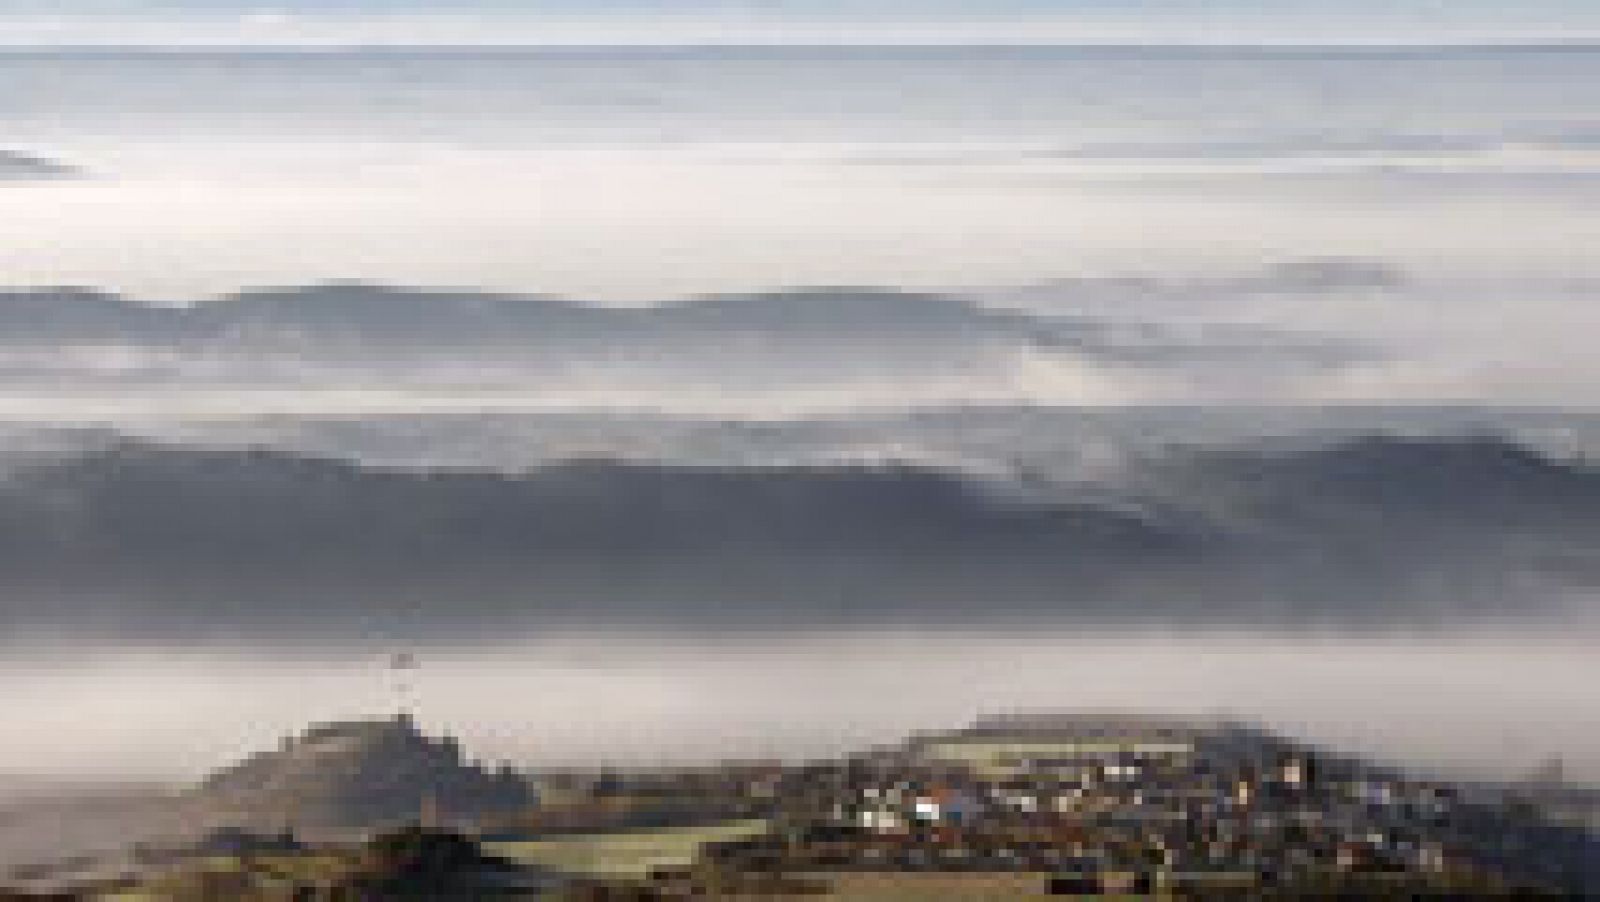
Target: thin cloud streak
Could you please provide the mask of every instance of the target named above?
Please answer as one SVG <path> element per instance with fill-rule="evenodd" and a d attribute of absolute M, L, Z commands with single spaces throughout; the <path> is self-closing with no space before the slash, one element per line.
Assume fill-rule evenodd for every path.
<path fill-rule="evenodd" d="M 1393 2 L 1376 8 L 1340 9 L 1327 5 L 1183 4 L 1141 9 L 1105 4 L 915 4 L 793 4 L 762 6 L 735 3 L 635 4 L 608 12 L 566 3 L 514 6 L 503 4 L 416 4 L 379 10 L 356 3 L 309 7 L 291 3 L 263 9 L 240 4 L 192 6 L 167 3 L 105 3 L 63 11 L 57 6 L 15 1 L 0 11 L 0 46 L 288 46 L 311 47 L 390 46 L 990 45 L 1177 45 L 1348 46 L 1570 43 L 1600 39 L 1600 15 L 1581 6 L 1552 2 L 1519 4 L 1515 10 L 1459 3 L 1447 8 Z"/>

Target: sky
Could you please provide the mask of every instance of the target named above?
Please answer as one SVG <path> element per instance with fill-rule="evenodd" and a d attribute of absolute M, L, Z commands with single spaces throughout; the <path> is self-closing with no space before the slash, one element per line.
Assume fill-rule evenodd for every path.
<path fill-rule="evenodd" d="M 163 45 L 486 44 L 871 43 L 1463 43 L 1586 41 L 1600 38 L 1600 6 L 1586 0 L 1385 0 L 1121 0 L 613 0 L 469 0 L 455 3 L 407 0 L 6 0 L 0 3 L 0 45 L 153 44 Z"/>

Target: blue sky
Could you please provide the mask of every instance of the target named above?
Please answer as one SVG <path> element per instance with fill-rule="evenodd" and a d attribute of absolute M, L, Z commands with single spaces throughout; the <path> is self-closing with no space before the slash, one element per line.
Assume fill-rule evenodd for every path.
<path fill-rule="evenodd" d="M 237 0 L 0 0 L 0 43 L 464 43 L 891 42 L 1151 42 L 1258 43 L 1383 42 L 1428 43 L 1593 40 L 1600 36 L 1600 0 L 731 0 Z"/>

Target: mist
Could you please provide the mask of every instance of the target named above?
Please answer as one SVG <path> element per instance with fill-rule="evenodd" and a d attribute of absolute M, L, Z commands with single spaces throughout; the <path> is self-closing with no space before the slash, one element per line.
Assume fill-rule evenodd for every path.
<path fill-rule="evenodd" d="M 744 414 L 950 403 L 1478 402 L 1589 407 L 1597 375 L 1583 337 L 1597 328 L 1589 221 L 1600 184 L 1600 144 L 1591 120 L 1599 55 L 1586 47 L 1442 48 L 643 48 L 282 51 L 40 51 L 0 55 L 0 77 L 23 88 L 0 99 L 9 169 L 74 175 L 1 181 L 0 257 L 9 287 L 79 286 L 162 307 L 217 304 L 240 292 L 358 282 L 467 297 L 482 291 L 603 306 L 647 307 L 813 286 L 868 286 L 1124 323 L 1272 329 L 1251 344 L 1358 346 L 1368 359 L 1294 371 L 1235 362 L 1229 371 L 1107 369 L 1024 349 L 938 381 L 923 371 L 829 385 L 813 367 L 775 391 L 776 373 L 663 380 L 657 370 L 563 386 L 526 370 L 466 387 L 471 372 L 423 377 L 425 392 L 398 391 L 396 373 L 417 367 L 407 357 L 357 383 L 311 359 L 285 363 L 273 384 L 244 386 L 236 371 L 184 373 L 186 393 L 132 391 L 149 361 L 111 347 L 36 348 L 56 391 L 11 394 L 0 416 L 104 422 L 115 409 L 169 411 L 181 415 L 602 407 Z M 1353 261 L 1394 278 L 1317 282 L 1315 261 Z M 1219 358 L 1240 346 L 1226 336 L 1209 340 Z"/>
<path fill-rule="evenodd" d="M 250 287 L 350 279 L 647 302 L 694 294 L 819 284 L 911 287 L 1024 284 L 1063 276 L 1238 271 L 1297 256 L 1366 256 L 1432 275 L 1594 275 L 1582 237 L 1595 186 L 1594 53 L 1586 50 L 1204 51 L 1173 49 L 852 49 L 154 53 L 88 51 L 5 55 L 0 71 L 18 90 L 3 100 L 8 149 L 80 167 L 94 179 L 12 184 L 0 238 L 11 285 L 90 285 L 159 301 L 203 299 Z"/>
<path fill-rule="evenodd" d="M 961 636 L 903 631 L 805 639 L 732 638 L 700 643 L 625 636 L 552 635 L 516 647 L 443 649 L 424 655 L 408 696 L 400 697 L 384 655 L 346 657 L 111 651 L 6 663 L 3 676 L 15 690 L 1 770 L 82 779 L 188 780 L 297 731 L 307 721 L 388 716 L 401 702 L 412 702 L 426 728 L 459 734 L 473 756 L 532 767 L 679 764 L 774 757 L 795 760 L 897 741 L 912 732 L 961 726 L 981 715 L 1026 708 L 1109 708 L 1217 715 L 1267 723 L 1297 735 L 1374 755 L 1421 771 L 1477 778 L 1513 779 L 1559 751 L 1578 779 L 1595 779 L 1600 735 L 1588 685 L 1593 668 L 1586 638 L 1553 634 L 1509 637 L 1462 632 L 1449 636 L 1346 639 L 1247 633 L 1179 636 L 1156 633 L 973 633 Z"/>
<path fill-rule="evenodd" d="M 1600 779 L 1600 726 L 1593 703 L 1600 516 L 1595 210 L 1600 198 L 1600 49 L 1577 46 L 1453 47 L 1440 35 L 1427 47 L 669 47 L 57 50 L 0 53 L 0 442 L 0 669 L 10 705 L 0 778 L 188 781 L 322 719 L 389 717 L 403 702 L 479 756 L 535 767 L 829 754 L 1022 706 L 1213 710 L 1425 770 L 1504 780 L 1557 753 L 1584 779 Z M 396 651 L 420 656 L 414 699 L 403 700 L 385 663 Z M 249 28 L 305 36 L 293 9 Z"/>

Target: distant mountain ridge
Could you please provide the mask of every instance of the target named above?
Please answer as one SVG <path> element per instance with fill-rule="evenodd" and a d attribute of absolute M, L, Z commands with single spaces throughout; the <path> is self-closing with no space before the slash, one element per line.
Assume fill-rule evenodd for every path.
<path fill-rule="evenodd" d="M 0 149 L 0 180 L 54 179 L 74 177 L 82 173 L 76 168 L 58 161 L 30 154 Z"/>
<path fill-rule="evenodd" d="M 1024 312 L 993 310 L 955 297 L 863 288 L 820 288 L 682 300 L 646 307 L 604 306 L 545 296 L 521 296 L 482 292 L 404 288 L 357 282 L 337 282 L 294 288 L 251 290 L 216 300 L 182 306 L 145 303 L 90 289 L 66 288 L 0 292 L 0 320 L 7 328 L 7 341 L 21 342 L 33 335 L 100 340 L 116 338 L 151 341 L 242 340 L 274 334 L 319 335 L 326 338 L 433 339 L 498 337 L 493 330 L 512 328 L 536 337 L 538 329 L 607 330 L 690 329 L 773 331 L 800 329 L 831 331 L 862 327 L 932 329 L 986 325 L 998 329 L 1025 329 L 1036 318 Z"/>
<path fill-rule="evenodd" d="M 148 304 L 97 291 L 71 288 L 0 292 L 0 352 L 22 355 L 5 368 L 17 379 L 33 371 L 113 371 L 119 380 L 231 375 L 228 367 L 280 363 L 331 368 L 423 363 L 463 371 L 509 365 L 569 378 L 589 373 L 658 367 L 698 368 L 712 355 L 723 366 L 759 365 L 821 371 L 846 363 L 861 373 L 957 366 L 994 354 L 1028 351 L 1142 365 L 1242 357 L 1333 364 L 1359 352 L 1344 343 L 1238 327 L 1172 329 L 1145 323 L 998 308 L 955 296 L 860 288 L 820 288 L 682 300 L 642 307 L 602 306 L 549 297 L 401 288 L 359 283 L 244 292 L 221 300 L 182 306 Z M 264 375 L 291 378 L 296 370 L 280 367 Z M 130 359 L 107 357 L 114 348 L 138 353 Z M 26 356 L 45 347 L 54 353 L 43 358 Z M 248 369 L 232 373 L 237 378 L 264 374 Z"/>
<path fill-rule="evenodd" d="M 1132 473 L 1121 483 L 1044 496 L 1007 482 L 908 466 L 708 468 L 574 460 L 521 474 L 377 470 L 261 449 L 211 449 L 122 441 L 101 445 L 77 459 L 20 467 L 0 483 L 0 551 L 7 616 L 16 622 L 151 636 L 183 633 L 225 641 L 256 636 L 440 636 L 581 624 L 695 630 L 1005 623 L 1380 624 L 1537 615 L 1565 591 L 1600 582 L 1600 471 L 1548 459 L 1505 439 L 1366 436 L 1276 450 L 1181 452 Z"/>

